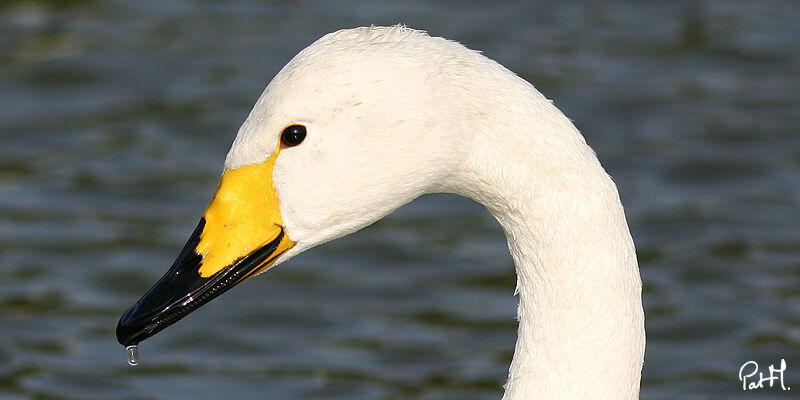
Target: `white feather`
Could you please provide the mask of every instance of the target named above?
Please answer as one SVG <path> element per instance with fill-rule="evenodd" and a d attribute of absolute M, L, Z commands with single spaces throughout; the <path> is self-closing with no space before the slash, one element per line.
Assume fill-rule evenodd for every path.
<path fill-rule="evenodd" d="M 326 35 L 294 57 L 269 84 L 242 127 L 226 159 L 226 169 L 263 161 L 275 150 L 282 128 L 293 123 L 305 124 L 309 135 L 301 145 L 280 152 L 273 175 L 286 231 L 299 244 L 280 258 L 279 263 L 309 248 L 363 228 L 424 193 L 450 192 L 468 196 L 485 205 L 503 226 L 518 274 L 517 291 L 520 297 L 518 339 L 505 391 L 505 400 L 560 399 L 637 399 L 645 342 L 640 278 L 634 248 L 616 188 L 574 125 L 534 87 L 494 61 L 455 42 L 429 36 L 424 32 L 396 26 L 342 30 Z"/>

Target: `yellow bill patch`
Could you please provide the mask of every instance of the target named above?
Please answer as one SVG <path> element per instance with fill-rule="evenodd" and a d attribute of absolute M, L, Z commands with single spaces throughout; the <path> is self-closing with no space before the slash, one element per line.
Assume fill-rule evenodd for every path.
<path fill-rule="evenodd" d="M 273 183 L 273 168 L 280 149 L 278 148 L 266 161 L 224 171 L 215 194 L 204 215 L 205 223 L 196 252 L 203 257 L 198 273 L 204 278 L 210 277 L 255 250 L 277 238 L 282 229 L 283 222 L 280 214 L 277 196 Z M 280 254 L 293 247 L 294 243 L 285 234 L 274 254 Z"/>

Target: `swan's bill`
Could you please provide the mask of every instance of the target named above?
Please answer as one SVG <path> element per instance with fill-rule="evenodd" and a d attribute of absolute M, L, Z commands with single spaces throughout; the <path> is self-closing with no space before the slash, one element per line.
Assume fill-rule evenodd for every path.
<path fill-rule="evenodd" d="M 267 161 L 225 171 L 214 196 L 203 217 L 174 263 L 164 276 L 134 305 L 125 312 L 117 325 L 117 338 L 121 344 L 127 346 L 136 344 L 154 335 L 239 283 L 269 268 L 279 256 L 296 245 L 286 234 L 280 214 L 277 197 L 272 181 L 273 167 L 279 149 Z"/>

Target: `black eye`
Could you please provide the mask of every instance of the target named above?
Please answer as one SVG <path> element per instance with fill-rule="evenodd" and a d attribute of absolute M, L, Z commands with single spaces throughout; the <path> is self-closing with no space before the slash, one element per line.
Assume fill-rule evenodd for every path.
<path fill-rule="evenodd" d="M 291 147 L 296 146 L 302 143 L 306 136 L 306 129 L 304 125 L 295 125 L 288 126 L 284 129 L 281 135 L 281 142 L 284 147 Z"/>

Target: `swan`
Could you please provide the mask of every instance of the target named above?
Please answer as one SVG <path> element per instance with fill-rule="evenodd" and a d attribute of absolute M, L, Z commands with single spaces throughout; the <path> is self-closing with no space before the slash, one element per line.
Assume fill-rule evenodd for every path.
<path fill-rule="evenodd" d="M 227 156 L 217 190 L 191 237 L 167 273 L 122 316 L 116 330 L 118 341 L 125 346 L 138 344 L 239 283 L 313 247 L 363 228 L 423 194 L 449 192 L 469 197 L 485 206 L 502 226 L 517 271 L 518 335 L 503 400 L 562 399 L 638 399 L 645 345 L 644 316 L 641 300 L 641 282 L 634 247 L 616 186 L 572 122 L 529 83 L 491 59 L 456 42 L 402 26 L 382 27 L 371 26 L 328 33 L 295 56 L 271 81 L 240 128 Z"/>

